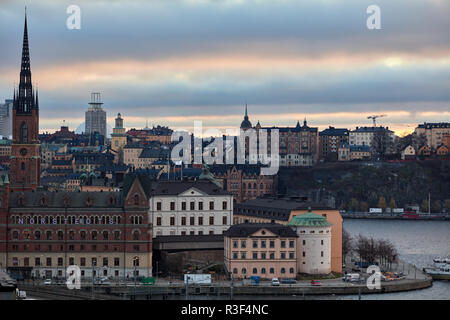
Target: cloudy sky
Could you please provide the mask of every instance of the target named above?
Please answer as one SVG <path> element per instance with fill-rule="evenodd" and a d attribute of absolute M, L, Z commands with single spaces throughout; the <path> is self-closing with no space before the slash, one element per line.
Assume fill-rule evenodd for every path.
<path fill-rule="evenodd" d="M 255 124 L 259 120 L 263 126 L 282 125 L 292 126 L 307 117 L 309 125 L 323 129 L 329 125 L 352 128 L 372 124 L 367 115 L 384 114 L 379 123 L 390 127 L 398 133 L 413 130 L 417 123 L 450 121 L 450 0 L 148 0 L 108 1 L 56 0 L 22 1 L 0 0 L 0 101 L 12 97 L 14 83 L 18 83 L 23 32 L 24 5 L 27 5 L 31 63 L 33 81 L 39 88 L 41 112 L 41 131 L 54 131 L 65 121 L 72 130 L 83 122 L 91 92 L 101 92 L 110 126 L 117 112 L 122 112 L 127 128 L 158 124 L 190 129 L 194 120 L 202 120 L 205 127 L 229 128 L 239 126 L 247 102 L 251 121 Z M 381 9 L 381 30 L 370 30 L 366 27 L 367 7 L 376 3 Z M 81 30 L 68 30 L 66 8 L 73 3 L 81 8 Z"/>

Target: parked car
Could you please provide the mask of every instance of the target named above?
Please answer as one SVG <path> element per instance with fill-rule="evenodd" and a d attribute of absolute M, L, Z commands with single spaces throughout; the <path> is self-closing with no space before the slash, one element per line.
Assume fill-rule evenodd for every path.
<path fill-rule="evenodd" d="M 317 280 L 311 280 L 310 284 L 313 286 L 321 286 L 321 282 Z"/>
<path fill-rule="evenodd" d="M 280 282 L 278 278 L 272 278 L 272 286 L 279 286 L 280 284 Z"/>
<path fill-rule="evenodd" d="M 346 282 L 359 282 L 361 279 L 361 277 L 359 273 L 348 273 L 341 279 Z"/>
<path fill-rule="evenodd" d="M 45 279 L 44 284 L 45 285 L 51 285 L 52 284 L 52 280 L 50 279 Z"/>

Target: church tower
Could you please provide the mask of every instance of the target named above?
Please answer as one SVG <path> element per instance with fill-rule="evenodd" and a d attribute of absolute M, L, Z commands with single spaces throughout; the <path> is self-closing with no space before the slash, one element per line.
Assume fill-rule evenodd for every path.
<path fill-rule="evenodd" d="M 18 90 L 15 89 L 13 103 L 13 138 L 11 150 L 10 169 L 10 177 L 11 183 L 9 188 L 13 191 L 29 191 L 36 190 L 40 183 L 40 161 L 38 132 L 39 130 L 39 108 L 38 95 L 37 91 L 33 91 L 31 77 L 30 58 L 28 42 L 27 19 L 25 12 L 25 17 L 20 80 Z"/>
<path fill-rule="evenodd" d="M 123 147 L 126 145 L 127 141 L 127 137 L 125 132 L 125 128 L 123 126 L 123 120 L 120 113 L 118 113 L 118 115 L 116 119 L 115 120 L 115 127 L 113 128 L 113 132 L 111 135 L 111 148 L 115 153 L 114 163 L 122 163 L 123 161 Z"/>

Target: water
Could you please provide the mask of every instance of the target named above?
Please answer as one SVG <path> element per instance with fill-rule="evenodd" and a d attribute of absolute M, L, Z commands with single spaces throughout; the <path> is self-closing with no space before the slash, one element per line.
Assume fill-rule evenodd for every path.
<path fill-rule="evenodd" d="M 369 237 L 388 239 L 393 243 L 399 254 L 400 259 L 407 262 L 415 265 L 420 269 L 433 263 L 432 259 L 439 256 L 442 257 L 450 255 L 450 221 L 425 221 L 381 220 L 351 219 L 345 219 L 343 226 L 354 238 L 360 234 Z M 427 289 L 396 293 L 363 295 L 363 299 L 387 299 L 410 300 L 419 300 L 450 299 L 450 281 L 433 281 L 433 286 Z M 342 296 L 337 299 L 357 299 L 357 296 Z"/>

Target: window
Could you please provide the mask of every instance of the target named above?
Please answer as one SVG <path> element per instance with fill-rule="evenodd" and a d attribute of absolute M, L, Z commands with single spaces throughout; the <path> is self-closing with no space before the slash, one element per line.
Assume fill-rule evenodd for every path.
<path fill-rule="evenodd" d="M 114 231 L 114 240 L 120 240 L 120 231 Z"/>
<path fill-rule="evenodd" d="M 238 248 L 238 241 L 233 241 L 233 248 Z"/>
<path fill-rule="evenodd" d="M 241 259 L 246 259 L 246 252 L 241 252 Z"/>
<path fill-rule="evenodd" d="M 294 268 L 290 268 L 289 272 L 292 274 L 294 273 Z"/>
<path fill-rule="evenodd" d="M 232 253 L 233 259 L 238 259 L 238 252 L 234 252 Z"/>
<path fill-rule="evenodd" d="M 209 208 L 210 210 L 214 210 L 214 201 L 210 201 L 209 204 Z"/>
<path fill-rule="evenodd" d="M 222 204 L 223 210 L 227 210 L 227 201 L 223 201 L 223 206 Z"/>
<path fill-rule="evenodd" d="M 294 259 L 294 252 L 289 252 L 289 259 Z"/>
<path fill-rule="evenodd" d="M 170 218 L 170 224 L 171 226 L 175 225 L 175 217 L 173 216 L 171 217 Z"/>
<path fill-rule="evenodd" d="M 59 231 L 57 232 L 58 238 L 58 240 L 63 240 L 64 236 L 63 231 Z"/>
<path fill-rule="evenodd" d="M 237 274 L 238 272 L 237 268 L 234 268 L 233 270 L 233 274 Z"/>
<path fill-rule="evenodd" d="M 295 245 L 293 240 L 290 240 L 289 242 L 289 246 L 290 248 L 294 248 Z"/>
<path fill-rule="evenodd" d="M 106 257 L 104 258 L 103 259 L 103 266 L 108 266 L 108 258 Z"/>
<path fill-rule="evenodd" d="M 114 259 L 114 266 L 120 266 L 120 258 L 116 257 Z"/>
<path fill-rule="evenodd" d="M 199 202 L 199 209 L 197 210 L 203 210 L 203 202 Z"/>
<path fill-rule="evenodd" d="M 325 252 L 321 251 L 321 257 L 325 256 L 324 255 L 324 253 Z"/>
<path fill-rule="evenodd" d="M 246 248 L 246 242 L 247 241 L 243 240 L 241 242 L 241 248 Z"/>
<path fill-rule="evenodd" d="M 81 257 L 80 260 L 80 265 L 82 266 L 86 266 L 86 258 L 85 257 Z"/>
<path fill-rule="evenodd" d="M 270 248 L 274 248 L 275 247 L 275 243 L 272 239 L 269 244 Z"/>
<path fill-rule="evenodd" d="M 182 202 L 182 210 L 186 210 L 186 202 Z"/>
<path fill-rule="evenodd" d="M 139 196 L 140 195 L 136 194 L 134 196 L 134 205 L 139 205 Z"/>
<path fill-rule="evenodd" d="M 223 216 L 222 223 L 223 225 L 227 225 L 227 216 Z"/>
<path fill-rule="evenodd" d="M 270 274 L 274 274 L 275 273 L 274 268 L 270 268 Z"/>
<path fill-rule="evenodd" d="M 267 241 L 263 240 L 261 242 L 261 248 L 266 248 L 266 242 Z"/>
<path fill-rule="evenodd" d="M 285 274 L 285 268 L 281 268 L 281 273 L 284 274 Z"/>
<path fill-rule="evenodd" d="M 210 216 L 209 219 L 209 225 L 214 225 L 214 216 Z"/>
<path fill-rule="evenodd" d="M 69 230 L 69 240 L 74 240 L 75 238 L 75 232 L 71 230 L 70 232 Z"/>
<path fill-rule="evenodd" d="M 85 240 L 86 238 L 86 232 L 84 231 L 80 231 L 80 238 L 81 240 Z"/>
<path fill-rule="evenodd" d="M 257 268 L 253 268 L 252 272 L 253 270 L 253 274 L 257 274 Z"/>
<path fill-rule="evenodd" d="M 161 202 L 157 202 L 157 210 L 160 211 L 162 210 L 162 206 Z"/>
<path fill-rule="evenodd" d="M 286 253 L 285 252 L 281 252 L 280 254 L 280 258 L 282 259 L 286 259 Z"/>
<path fill-rule="evenodd" d="M 109 232 L 107 231 L 103 231 L 103 240 L 108 240 L 109 238 Z"/>
<path fill-rule="evenodd" d="M 41 232 L 39 231 L 35 231 L 35 238 L 36 240 L 40 240 L 41 238 Z"/>
<path fill-rule="evenodd" d="M 17 240 L 19 237 L 19 232 L 17 231 L 13 231 L 12 234 L 12 239 Z"/>
<path fill-rule="evenodd" d="M 74 259 L 74 257 L 69 257 L 69 265 L 74 265 L 75 264 Z"/>
<path fill-rule="evenodd" d="M 257 252 L 253 252 L 252 254 L 252 258 L 254 259 L 258 259 L 258 257 Z"/>
<path fill-rule="evenodd" d="M 35 258 L 35 266 L 40 266 L 41 265 L 40 258 Z"/>
<path fill-rule="evenodd" d="M 162 222 L 162 218 L 161 217 L 157 217 L 156 225 L 159 226 L 161 226 Z"/>
<path fill-rule="evenodd" d="M 22 144 L 24 144 L 28 143 L 28 128 L 26 122 L 23 122 L 20 129 L 20 140 Z"/>
<path fill-rule="evenodd" d="M 246 268 L 242 268 L 241 272 L 242 270 L 242 274 L 246 274 Z"/>
<path fill-rule="evenodd" d="M 321 245 L 325 244 L 324 243 L 323 239 L 322 241 L 321 239 Z"/>
<path fill-rule="evenodd" d="M 98 235 L 97 231 L 92 231 L 91 237 L 92 235 L 92 240 L 97 240 L 98 236 Z"/>
<path fill-rule="evenodd" d="M 306 245 L 306 240 L 303 240 L 302 244 L 303 242 L 303 245 Z"/>
<path fill-rule="evenodd" d="M 93 266 L 97 266 L 97 258 L 93 257 L 92 259 L 91 257 L 91 265 Z"/>
<path fill-rule="evenodd" d="M 51 267 L 52 265 L 52 260 L 49 256 L 47 259 L 46 257 L 46 266 Z"/>
<path fill-rule="evenodd" d="M 140 236 L 139 231 L 135 230 L 133 233 L 133 240 L 139 240 Z"/>
<path fill-rule="evenodd" d="M 281 240 L 280 244 L 281 248 L 286 248 L 286 241 L 282 240 Z"/>
<path fill-rule="evenodd" d="M 261 269 L 261 274 L 266 274 L 266 269 L 264 268 Z"/>
<path fill-rule="evenodd" d="M 306 255 L 306 254 L 303 250 L 302 255 L 304 258 Z"/>
<path fill-rule="evenodd" d="M 270 252 L 270 255 L 269 256 L 271 260 L 274 260 L 275 258 L 275 253 L 274 252 Z"/>
<path fill-rule="evenodd" d="M 198 225 L 203 225 L 203 217 L 198 217 Z"/>
<path fill-rule="evenodd" d="M 267 253 L 263 252 L 261 254 L 261 259 L 266 259 L 266 254 Z"/>
<path fill-rule="evenodd" d="M 186 225 L 186 217 L 181 217 L 181 225 Z"/>
<path fill-rule="evenodd" d="M 175 202 L 170 202 L 170 210 L 174 211 L 175 209 Z"/>

